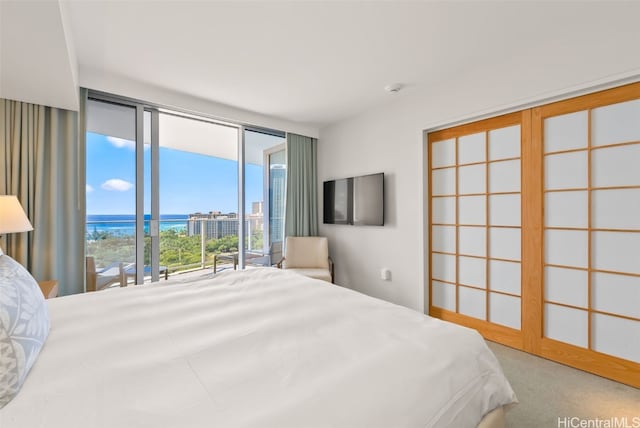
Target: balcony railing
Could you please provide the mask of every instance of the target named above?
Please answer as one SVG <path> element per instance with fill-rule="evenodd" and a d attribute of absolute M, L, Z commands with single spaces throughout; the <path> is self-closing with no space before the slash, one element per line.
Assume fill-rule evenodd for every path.
<path fill-rule="evenodd" d="M 160 220 L 160 265 L 167 268 L 170 274 L 192 270 L 214 267 L 218 270 L 235 267 L 238 259 L 238 220 L 231 219 L 164 219 Z M 114 221 L 86 221 L 86 247 L 88 256 L 93 256 L 98 267 L 103 267 L 122 262 L 126 264 L 135 263 L 135 220 Z M 254 219 L 247 219 L 245 223 L 247 235 L 244 248 L 258 263 L 269 264 L 268 257 L 259 258 L 263 255 L 262 224 Z M 149 234 L 149 220 L 145 220 L 144 227 L 145 234 L 144 239 L 144 264 L 148 267 L 151 263 L 151 238 Z"/>

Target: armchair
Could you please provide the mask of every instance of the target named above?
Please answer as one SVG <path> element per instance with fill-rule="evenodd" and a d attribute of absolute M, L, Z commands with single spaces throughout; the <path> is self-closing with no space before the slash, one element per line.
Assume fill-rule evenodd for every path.
<path fill-rule="evenodd" d="M 95 259 L 91 256 L 86 256 L 86 291 L 89 292 L 103 289 L 112 284 L 119 282 L 121 287 L 127 285 L 124 269 L 124 265 L 122 262 L 118 263 L 114 263 L 107 267 L 99 270 L 96 269 Z"/>
<path fill-rule="evenodd" d="M 277 265 L 278 268 L 287 269 L 303 275 L 333 283 L 334 281 L 334 264 L 328 253 L 328 241 L 326 237 L 286 237 L 285 252 L 283 259 Z"/>

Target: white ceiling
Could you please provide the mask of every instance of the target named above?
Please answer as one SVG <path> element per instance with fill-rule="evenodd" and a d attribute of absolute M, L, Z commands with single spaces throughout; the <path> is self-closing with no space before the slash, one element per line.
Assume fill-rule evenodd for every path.
<path fill-rule="evenodd" d="M 37 41 L 57 53 L 68 52 L 67 63 L 73 64 L 77 56 L 78 81 L 82 84 L 84 70 L 127 79 L 277 118 L 320 126 L 338 121 L 411 92 L 446 84 L 453 85 L 456 77 L 487 65 L 507 62 L 511 57 L 526 58 L 534 64 L 549 61 L 549 67 L 561 66 L 556 58 L 544 58 L 545 46 L 554 47 L 554 56 L 559 45 L 568 59 L 574 51 L 584 53 L 584 44 L 592 44 L 595 49 L 614 49 L 606 41 L 638 36 L 637 18 L 640 14 L 640 2 L 520 2 L 451 2 L 349 1 L 300 2 L 138 1 L 62 1 L 61 13 L 49 17 L 68 31 L 71 41 L 62 49 L 60 37 L 41 37 Z M 35 57 L 43 51 L 6 32 L 3 19 L 2 83 L 0 97 L 7 93 L 7 86 L 29 92 L 34 73 L 25 74 L 22 82 L 15 72 L 6 79 L 6 70 L 16 68 L 4 60 L 20 51 Z M 69 69 L 52 62 L 51 66 L 41 67 L 42 81 L 51 80 L 50 74 L 69 75 Z M 393 82 L 403 83 L 406 89 L 395 95 L 386 94 L 382 87 Z M 53 0 L 42 2 L 24 2 L 44 8 L 57 2 Z M 65 97 L 53 93 L 60 88 L 51 87 L 49 97 Z M 7 10 L 6 1 L 0 0 L 0 10 Z"/>
<path fill-rule="evenodd" d="M 18 1 L 0 0 L 0 98 L 16 100 L 70 109 L 78 109 L 77 66 L 69 37 L 69 32 L 62 23 L 64 19 L 58 1 Z"/>

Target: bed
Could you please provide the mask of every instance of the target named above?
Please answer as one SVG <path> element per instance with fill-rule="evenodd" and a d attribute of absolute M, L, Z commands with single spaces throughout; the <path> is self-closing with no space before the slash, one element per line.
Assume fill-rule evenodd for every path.
<path fill-rule="evenodd" d="M 51 325 L 49 335 L 19 394 L 0 411 L 0 428 L 197 427 L 472 427 L 501 424 L 502 408 L 517 400 L 497 361 L 478 332 L 422 315 L 415 311 L 363 295 L 354 291 L 278 269 L 262 268 L 236 272 L 224 272 L 187 283 L 137 286 L 47 300 Z"/>

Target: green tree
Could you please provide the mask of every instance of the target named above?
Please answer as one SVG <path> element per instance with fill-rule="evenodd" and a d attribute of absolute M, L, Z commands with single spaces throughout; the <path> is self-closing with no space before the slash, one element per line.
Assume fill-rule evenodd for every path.
<path fill-rule="evenodd" d="M 184 230 L 169 229 L 160 232 L 160 264 L 169 268 L 171 272 L 183 270 L 201 265 L 201 235 L 187 236 Z M 114 263 L 135 263 L 135 250 L 136 240 L 134 236 L 127 236 L 115 235 L 111 233 L 94 231 L 87 234 L 87 254 L 95 257 L 97 267 L 104 267 Z M 205 245 L 207 260 L 211 264 L 214 254 L 233 253 L 238 251 L 238 235 L 229 235 L 221 238 L 208 240 Z M 144 242 L 144 262 L 147 266 L 151 264 L 151 237 L 145 235 Z M 262 242 L 262 231 L 251 234 L 253 248 L 261 248 Z"/>
<path fill-rule="evenodd" d="M 207 253 L 211 253 L 216 254 L 236 252 L 238 251 L 238 235 L 228 235 L 218 239 L 212 239 L 206 243 L 206 249 Z"/>
<path fill-rule="evenodd" d="M 251 239 L 251 248 L 255 250 L 261 250 L 263 247 L 263 231 L 261 230 L 256 230 L 252 232 Z"/>

